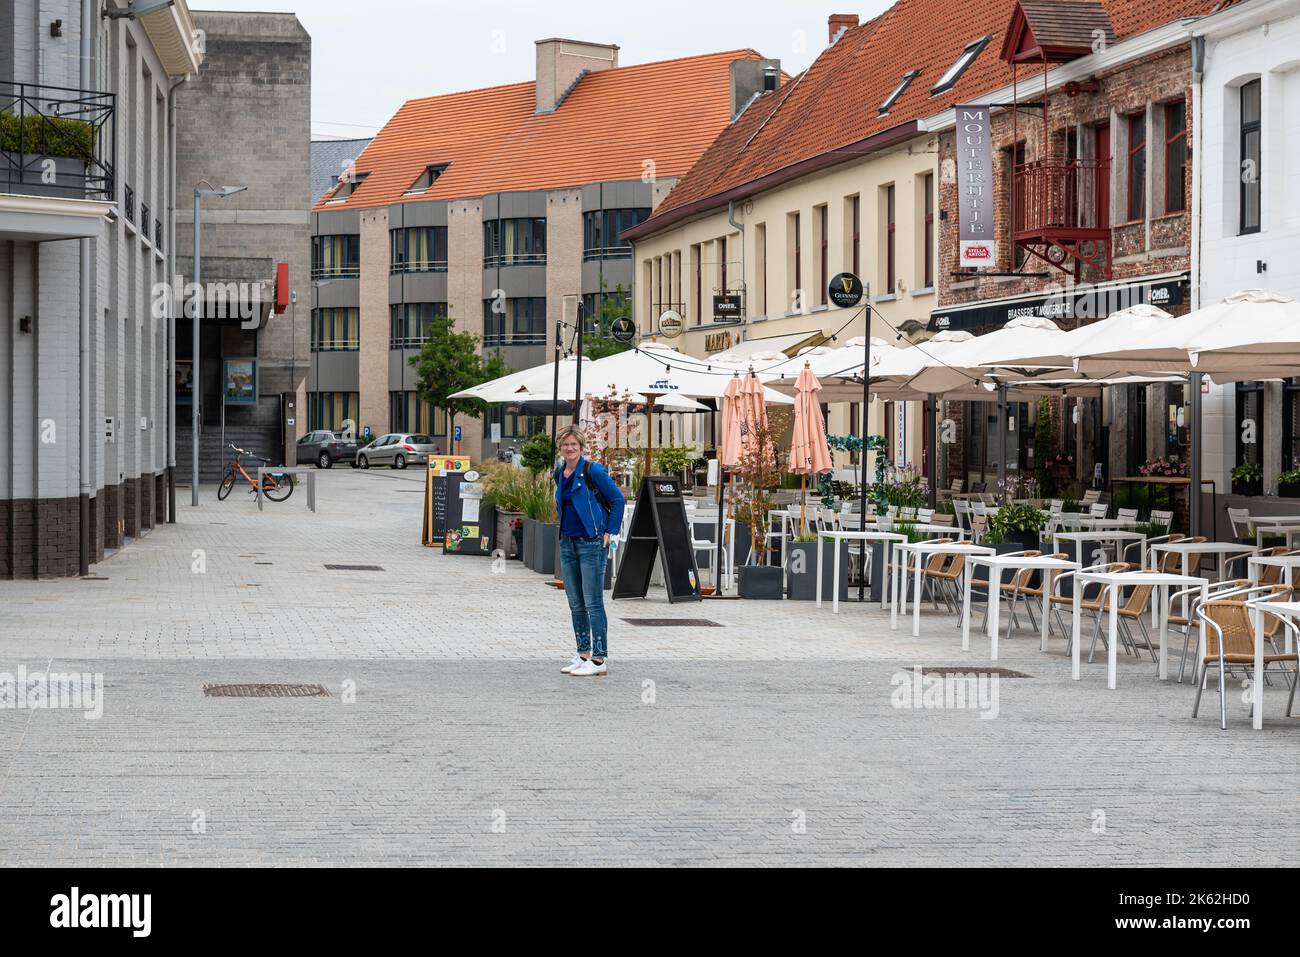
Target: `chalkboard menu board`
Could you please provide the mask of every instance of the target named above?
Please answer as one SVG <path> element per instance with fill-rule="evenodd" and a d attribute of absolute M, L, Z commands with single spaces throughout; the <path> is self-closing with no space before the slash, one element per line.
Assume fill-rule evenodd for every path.
<path fill-rule="evenodd" d="M 439 474 L 437 470 L 427 469 L 421 541 L 424 546 L 443 546 L 446 526 L 448 488 L 449 480 L 458 473 Z"/>
<path fill-rule="evenodd" d="M 445 554 L 490 556 L 494 544 L 495 528 L 495 509 L 483 501 L 484 487 L 481 481 L 466 481 L 466 475 L 459 473 L 449 473 L 443 478 L 445 483 L 443 548 Z"/>
<path fill-rule="evenodd" d="M 623 555 L 612 598 L 644 598 L 648 591 L 655 558 L 659 556 L 670 603 L 701 600 L 699 577 L 692 548 L 679 479 L 672 477 L 645 477 L 638 495 L 627 541 L 622 549 Z"/>

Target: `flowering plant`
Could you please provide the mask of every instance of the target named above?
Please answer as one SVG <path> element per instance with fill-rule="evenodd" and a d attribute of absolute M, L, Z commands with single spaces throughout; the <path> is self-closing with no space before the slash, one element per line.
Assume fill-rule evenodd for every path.
<path fill-rule="evenodd" d="M 1139 474 L 1154 477 L 1187 477 L 1188 473 L 1187 463 L 1176 459 L 1167 459 L 1162 457 L 1153 460 L 1139 467 Z"/>

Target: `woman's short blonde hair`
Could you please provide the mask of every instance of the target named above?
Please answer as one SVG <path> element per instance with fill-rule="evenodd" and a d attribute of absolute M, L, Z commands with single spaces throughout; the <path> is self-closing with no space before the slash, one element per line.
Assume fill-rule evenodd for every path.
<path fill-rule="evenodd" d="M 575 438 L 579 445 L 580 449 L 585 451 L 587 447 L 587 438 L 583 430 L 576 425 L 571 424 L 560 430 L 557 436 L 557 448 L 562 445 L 565 440 L 570 437 Z"/>

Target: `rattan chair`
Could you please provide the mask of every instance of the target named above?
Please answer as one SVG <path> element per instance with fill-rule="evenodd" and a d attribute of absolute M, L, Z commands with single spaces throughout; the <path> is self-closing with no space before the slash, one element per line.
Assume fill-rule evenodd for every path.
<path fill-rule="evenodd" d="M 1243 671 L 1261 681 L 1265 675 L 1254 675 L 1254 625 L 1251 619 L 1251 610 L 1244 600 L 1214 600 L 1205 603 L 1197 611 L 1198 617 L 1205 623 L 1206 648 L 1197 673 L 1197 691 L 1193 711 L 1193 718 L 1198 716 L 1200 702 L 1210 667 L 1217 668 L 1221 710 L 1221 729 L 1227 729 L 1226 678 L 1228 669 Z M 1294 703 L 1296 687 L 1297 653 L 1277 654 L 1263 655 L 1265 673 L 1271 663 L 1283 665 L 1283 673 L 1291 687 L 1286 713 L 1289 717 Z M 1287 621 L 1286 626 L 1294 631 L 1296 627 Z"/>

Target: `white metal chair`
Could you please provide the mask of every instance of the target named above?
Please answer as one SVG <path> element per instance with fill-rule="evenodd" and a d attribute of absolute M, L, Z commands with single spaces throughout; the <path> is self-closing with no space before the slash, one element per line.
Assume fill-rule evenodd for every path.
<path fill-rule="evenodd" d="M 1251 525 L 1249 511 L 1245 509 L 1228 507 L 1227 511 L 1228 517 L 1232 527 L 1234 539 L 1245 542 L 1251 538 Z"/>
<path fill-rule="evenodd" d="M 1173 519 L 1173 512 L 1170 510 L 1152 510 L 1149 517 L 1149 521 L 1151 525 L 1163 528 L 1166 535 L 1170 532 Z"/>
<path fill-rule="evenodd" d="M 1136 523 L 1138 519 L 1138 509 L 1134 508 L 1118 508 L 1116 514 L 1117 519 L 1128 522 Z"/>
<path fill-rule="evenodd" d="M 953 504 L 957 525 L 960 527 L 969 529 L 970 525 L 970 518 L 972 513 L 969 501 L 962 499 L 954 499 Z"/>
<path fill-rule="evenodd" d="M 1103 519 L 1107 517 L 1108 509 L 1108 505 L 1098 502 L 1089 505 L 1089 516 L 1095 519 Z"/>

